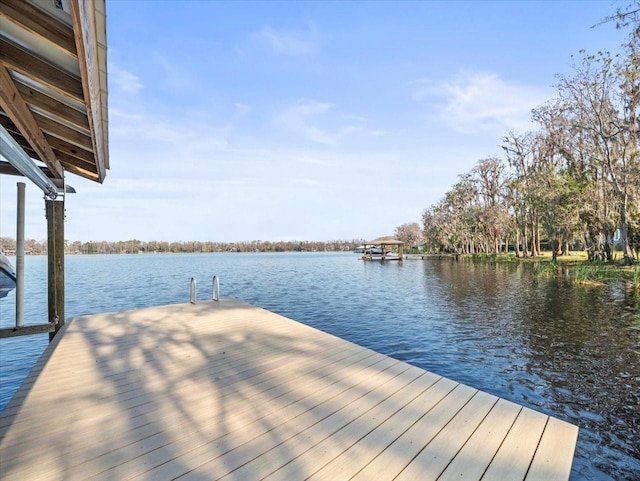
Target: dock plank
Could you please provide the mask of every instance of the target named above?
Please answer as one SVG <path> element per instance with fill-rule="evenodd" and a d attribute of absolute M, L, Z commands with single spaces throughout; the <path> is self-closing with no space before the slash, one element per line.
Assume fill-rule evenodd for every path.
<path fill-rule="evenodd" d="M 568 423 L 549 417 L 543 434 L 526 477 L 526 481 L 553 481 L 566 480 L 569 476 L 571 468 L 571 460 L 572 456 L 562 457 L 557 456 L 558 450 L 562 450 L 563 446 L 575 444 L 577 440 L 578 431 L 577 427 Z"/>
<path fill-rule="evenodd" d="M 509 479 L 524 479 L 532 460 L 545 427 L 548 417 L 541 413 L 526 409 L 522 409 L 509 432 L 495 455 L 482 479 L 486 480 Z"/>
<path fill-rule="evenodd" d="M 449 394 L 440 400 L 436 406 L 427 412 L 379 455 L 368 464 L 351 479 L 355 480 L 393 479 L 407 467 L 420 452 L 476 394 L 476 390 L 466 386 L 458 384 Z"/>
<path fill-rule="evenodd" d="M 477 391 L 469 401 L 425 447 L 421 450 L 395 479 L 399 481 L 437 479 L 473 433 L 482 422 L 498 400 L 495 396 Z"/>
<path fill-rule="evenodd" d="M 500 398 L 484 420 L 440 476 L 438 481 L 456 481 L 462 479 L 480 479 L 500 446 L 521 410 L 522 407 Z"/>
<path fill-rule="evenodd" d="M 360 430 L 370 429 L 370 417 L 384 416 L 388 411 L 387 403 L 402 402 L 407 398 L 411 399 L 421 391 L 420 384 L 413 382 L 425 373 L 418 369 L 408 369 L 387 384 L 377 387 L 372 395 L 364 396 L 326 417 L 304 430 L 300 430 L 286 443 L 282 443 L 252 460 L 222 479 L 265 479 L 275 471 L 285 466 L 294 466 L 295 474 L 289 472 L 281 474 L 281 479 L 298 479 L 305 478 L 324 465 L 322 463 L 330 457 L 329 451 L 334 447 L 336 457 L 351 439 L 358 439 Z"/>
<path fill-rule="evenodd" d="M 410 402 L 402 409 L 395 413 L 388 419 L 376 426 L 372 431 L 345 450 L 337 457 L 331 460 L 323 468 L 313 475 L 310 479 L 319 480 L 350 479 L 360 471 L 416 423 L 420 417 L 427 413 L 454 389 L 459 384 L 446 378 L 441 378 L 436 382 L 428 386 L 427 390 Z"/>
<path fill-rule="evenodd" d="M 452 381 L 237 300 L 224 299 L 219 303 L 208 301 L 78 317 L 65 325 L 0 416 L 0 476 L 3 480 L 222 479 L 252 480 L 343 479 L 463 479 L 566 480 L 569 476 L 577 434 L 576 427 Z"/>

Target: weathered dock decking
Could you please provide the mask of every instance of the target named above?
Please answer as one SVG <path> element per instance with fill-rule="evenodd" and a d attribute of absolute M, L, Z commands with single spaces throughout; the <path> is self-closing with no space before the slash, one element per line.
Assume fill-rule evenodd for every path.
<path fill-rule="evenodd" d="M 320 479 L 398 480 L 564 480 L 568 479 L 578 430 L 575 426 L 417 368 L 240 301 L 225 299 L 217 303 L 211 301 L 77 317 L 56 337 L 0 418 L 0 478 L 4 480 L 76 479 L 135 480 L 191 479 L 284 480 Z"/>

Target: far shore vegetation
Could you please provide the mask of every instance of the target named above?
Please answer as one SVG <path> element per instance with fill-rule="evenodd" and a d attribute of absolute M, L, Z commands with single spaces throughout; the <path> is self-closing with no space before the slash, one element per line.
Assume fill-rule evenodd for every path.
<path fill-rule="evenodd" d="M 640 290 L 640 261 L 631 266 L 624 265 L 621 252 L 613 252 L 611 261 L 593 261 L 586 251 L 569 251 L 561 256 L 554 257 L 552 251 L 542 250 L 535 256 L 524 257 L 515 253 L 512 245 L 509 252 L 491 253 L 473 253 L 459 254 L 442 250 L 430 250 L 425 244 L 411 243 L 417 241 L 406 238 L 408 231 L 419 236 L 418 242 L 423 238 L 419 224 L 403 225 L 396 229 L 396 236 L 413 246 L 404 250 L 406 256 L 434 257 L 442 259 L 466 259 L 473 262 L 490 263 L 522 263 L 531 264 L 533 275 L 540 277 L 570 276 L 577 285 L 594 286 L 602 286 L 613 281 L 624 281 L 632 284 L 635 289 Z M 183 254 L 187 253 L 258 252 L 356 252 L 366 242 L 361 239 L 331 241 L 280 241 L 204 242 L 197 241 L 179 242 L 153 241 L 147 242 L 136 240 L 110 242 L 106 241 L 72 242 L 66 241 L 65 255 L 122 254 Z M 26 255 L 43 255 L 47 253 L 47 242 L 28 239 L 24 242 Z M 16 247 L 15 239 L 8 237 L 0 237 L 0 248 L 5 254 L 14 255 Z"/>
<path fill-rule="evenodd" d="M 75 241 L 65 241 L 65 254 L 71 255 L 78 254 L 142 254 L 173 253 L 202 253 L 225 252 L 317 252 L 332 251 L 336 252 L 347 251 L 354 251 L 364 243 L 363 239 L 320 241 L 264 241 L 260 240 L 232 242 L 196 241 L 178 241 L 174 242 L 160 241 L 142 241 L 134 239 L 123 241 L 89 241 L 85 242 Z M 33 239 L 25 239 L 25 252 L 32 255 L 46 254 L 47 250 L 47 240 L 37 241 Z M 6 253 L 14 253 L 16 249 L 16 240 L 9 237 L 0 237 L 0 249 Z"/>

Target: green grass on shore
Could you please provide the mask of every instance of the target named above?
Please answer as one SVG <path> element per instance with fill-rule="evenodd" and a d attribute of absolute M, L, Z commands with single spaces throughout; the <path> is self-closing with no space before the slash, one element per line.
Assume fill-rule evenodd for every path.
<path fill-rule="evenodd" d="M 621 253 L 614 253 L 614 263 L 588 261 L 587 251 L 572 251 L 567 255 L 558 257 L 554 260 L 551 252 L 544 252 L 540 255 L 535 257 L 525 257 L 516 258 L 514 253 L 491 255 L 482 254 L 478 255 L 464 256 L 475 261 L 504 263 L 517 262 L 532 263 L 535 276 L 551 277 L 556 275 L 560 266 L 570 269 L 573 274 L 576 284 L 598 286 L 614 281 L 625 281 L 629 283 L 636 289 L 640 291 L 640 262 L 636 262 L 634 266 L 625 266 L 621 264 L 622 257 Z"/>

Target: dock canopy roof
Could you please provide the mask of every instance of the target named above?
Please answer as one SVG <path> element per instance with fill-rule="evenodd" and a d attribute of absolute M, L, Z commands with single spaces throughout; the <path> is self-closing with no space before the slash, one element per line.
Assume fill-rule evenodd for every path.
<path fill-rule="evenodd" d="M 404 245 L 404 242 L 401 241 L 397 239 L 392 236 L 387 236 L 385 237 L 380 237 L 373 240 L 369 241 L 366 242 L 367 245 Z"/>
<path fill-rule="evenodd" d="M 34 178 L 44 174 L 51 179 L 62 179 L 66 171 L 97 182 L 103 181 L 109 168 L 107 114 L 107 69 L 105 0 L 0 0 L 0 148 L 0 174 L 25 175 L 35 182 Z"/>

